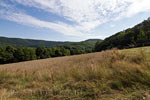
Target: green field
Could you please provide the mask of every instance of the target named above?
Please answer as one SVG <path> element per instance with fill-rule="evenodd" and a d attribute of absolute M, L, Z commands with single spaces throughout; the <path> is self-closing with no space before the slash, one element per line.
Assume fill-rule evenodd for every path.
<path fill-rule="evenodd" d="M 123 52 L 128 53 L 136 54 L 140 52 L 142 53 L 142 51 L 145 55 L 150 56 L 150 47 L 148 46 L 146 47 L 141 47 L 137 48 L 127 49 L 122 50 Z"/>
<path fill-rule="evenodd" d="M 143 48 L 138 48 L 119 50 L 109 50 L 95 53 L 85 54 L 73 56 L 52 58 L 25 62 L 17 63 L 12 64 L 0 65 L 0 100 L 150 100 L 150 47 L 141 47 Z"/>

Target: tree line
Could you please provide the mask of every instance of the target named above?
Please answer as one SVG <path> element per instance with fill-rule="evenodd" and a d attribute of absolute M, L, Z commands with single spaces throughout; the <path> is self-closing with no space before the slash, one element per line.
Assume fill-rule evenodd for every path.
<path fill-rule="evenodd" d="M 39 59 L 43 59 L 53 57 L 67 56 L 72 55 L 81 54 L 88 53 L 92 52 L 92 49 L 91 48 L 87 49 L 83 47 L 78 46 L 76 47 L 63 46 L 57 47 L 53 47 L 49 48 L 45 47 L 32 48 L 28 47 L 22 47 L 6 46 L 7 47 L 0 46 L 0 64 L 4 64 L 17 62 L 26 61 Z"/>

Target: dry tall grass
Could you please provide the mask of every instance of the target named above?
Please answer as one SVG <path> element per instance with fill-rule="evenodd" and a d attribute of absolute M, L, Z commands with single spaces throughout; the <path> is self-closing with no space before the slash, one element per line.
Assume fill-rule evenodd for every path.
<path fill-rule="evenodd" d="M 0 65 L 0 100 L 145 100 L 149 100 L 150 84 L 150 48 L 145 49 L 139 49 L 134 51 L 133 49 L 120 51 L 121 50 L 114 50 L 104 51 L 99 53 L 95 53 L 66 57 L 62 57 L 40 60 L 24 62 L 14 64 Z"/>

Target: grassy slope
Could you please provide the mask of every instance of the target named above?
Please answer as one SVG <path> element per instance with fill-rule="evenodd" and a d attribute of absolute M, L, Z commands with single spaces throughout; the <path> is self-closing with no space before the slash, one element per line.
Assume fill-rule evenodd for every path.
<path fill-rule="evenodd" d="M 0 65 L 0 96 L 1 100 L 143 100 L 144 97 L 145 100 L 149 100 L 150 86 L 150 47 L 143 47 L 145 48 L 140 48 L 121 50 L 122 51 L 117 50 L 113 50 L 105 51 L 98 53 L 94 53 L 74 56 L 53 58 L 48 59 L 24 62 L 14 64 Z"/>

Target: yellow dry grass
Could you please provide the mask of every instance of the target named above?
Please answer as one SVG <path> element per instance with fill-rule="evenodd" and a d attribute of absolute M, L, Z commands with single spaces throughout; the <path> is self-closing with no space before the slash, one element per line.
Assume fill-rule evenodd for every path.
<path fill-rule="evenodd" d="M 52 58 L 47 59 L 24 62 L 10 64 L 0 65 L 0 100 L 143 100 L 143 98 L 148 98 L 149 94 L 150 78 L 150 56 L 146 56 L 150 54 L 150 47 L 146 47 L 146 52 L 140 49 L 136 50 L 136 54 L 133 50 L 122 50 L 124 51 L 116 50 L 110 50 L 97 53 L 93 53 L 73 56 Z"/>

